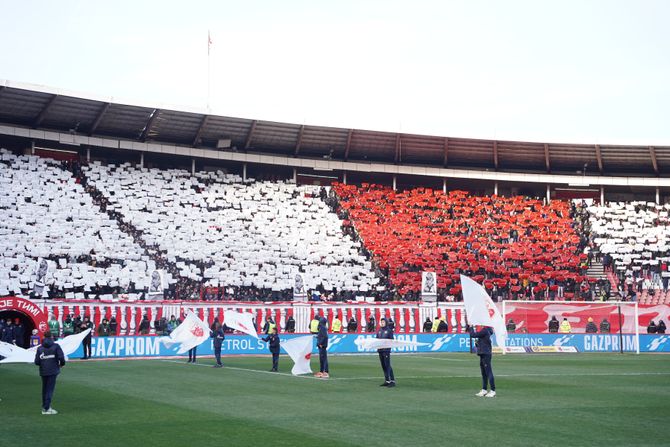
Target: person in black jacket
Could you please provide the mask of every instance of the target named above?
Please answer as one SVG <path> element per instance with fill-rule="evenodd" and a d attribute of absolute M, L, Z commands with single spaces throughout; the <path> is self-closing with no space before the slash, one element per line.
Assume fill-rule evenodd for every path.
<path fill-rule="evenodd" d="M 328 335 L 326 326 L 327 320 L 322 316 L 319 321 L 318 331 L 317 336 L 317 345 L 319 352 L 320 372 L 315 374 L 316 377 L 325 378 L 329 378 L 329 371 L 327 355 L 328 339 Z"/>
<path fill-rule="evenodd" d="M 295 320 L 292 315 L 290 316 L 289 316 L 285 324 L 285 332 L 290 333 L 294 333 L 295 331 Z"/>
<path fill-rule="evenodd" d="M 493 332 L 492 328 L 485 326 L 480 331 L 476 331 L 473 327 L 468 326 L 467 328 L 472 338 L 477 339 L 476 344 L 477 354 L 480 359 L 480 369 L 482 377 L 482 388 L 480 392 L 475 395 L 478 397 L 496 397 L 496 390 L 494 377 L 491 364 L 492 356 L 492 351 L 491 336 Z M 487 391 L 488 385 L 490 385 L 490 391 Z"/>
<path fill-rule="evenodd" d="M 83 321 L 80 326 L 80 333 L 88 329 L 92 329 L 84 338 L 82 342 L 83 350 L 84 354 L 83 359 L 91 358 L 92 348 L 91 350 L 92 340 L 93 324 L 90 320 L 88 316 L 85 316 Z"/>
<path fill-rule="evenodd" d="M 372 316 L 370 316 L 367 323 L 366 330 L 368 332 L 375 332 L 375 318 Z"/>
<path fill-rule="evenodd" d="M 276 327 L 272 327 L 271 332 L 266 337 L 262 338 L 262 340 L 269 343 L 269 348 L 272 355 L 272 367 L 271 372 L 278 372 L 278 364 L 280 348 L 280 340 L 278 336 Z"/>
<path fill-rule="evenodd" d="M 213 329 L 210 334 L 210 337 L 213 338 L 213 343 L 214 353 L 216 361 L 216 365 L 213 366 L 220 369 L 222 366 L 221 356 L 222 344 L 225 338 L 225 334 L 224 329 L 218 321 L 215 321 Z"/>
<path fill-rule="evenodd" d="M 60 346 L 53 341 L 51 334 L 48 330 L 44 335 L 44 340 L 41 346 L 37 348 L 34 361 L 35 365 L 39 366 L 39 371 L 42 381 L 42 415 L 52 415 L 57 414 L 57 411 L 50 407 L 56 383 L 56 378 L 60 372 L 60 368 L 65 365 L 65 356 Z"/>
<path fill-rule="evenodd" d="M 651 320 L 647 328 L 647 333 L 651 334 L 656 333 L 657 333 L 657 327 L 653 320 Z"/>
<path fill-rule="evenodd" d="M 666 332 L 666 325 L 662 319 L 659 319 L 659 322 L 657 326 L 657 333 L 661 334 L 665 334 Z"/>
<path fill-rule="evenodd" d="M 13 336 L 15 345 L 20 347 L 25 348 L 25 334 L 24 327 L 20 319 L 16 317 L 15 321 L 14 330 Z"/>
<path fill-rule="evenodd" d="M 348 333 L 352 333 L 357 332 L 358 328 L 358 323 L 354 317 L 352 316 L 349 321 L 347 327 L 347 331 Z"/>
<path fill-rule="evenodd" d="M 425 332 L 430 333 L 432 328 L 432 322 L 430 319 L 430 317 L 426 317 L 426 319 L 423 325 L 423 332 Z"/>
<path fill-rule="evenodd" d="M 557 333 L 559 328 L 559 323 L 555 316 L 552 316 L 552 317 L 548 324 L 548 332 L 553 333 Z"/>
<path fill-rule="evenodd" d="M 395 382 L 393 370 L 391 366 L 391 361 L 390 357 L 391 353 L 391 348 L 383 348 L 378 350 L 380 361 L 384 374 L 385 382 L 379 386 L 390 387 L 395 387 Z M 392 322 L 387 322 L 386 318 L 381 318 L 379 330 L 377 331 L 376 338 L 379 339 L 393 339 L 393 326 Z"/>

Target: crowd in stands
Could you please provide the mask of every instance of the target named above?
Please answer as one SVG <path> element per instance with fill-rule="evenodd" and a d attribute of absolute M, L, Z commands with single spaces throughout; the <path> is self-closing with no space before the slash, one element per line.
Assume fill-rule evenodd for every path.
<path fill-rule="evenodd" d="M 459 274 L 465 274 L 484 284 L 494 297 L 524 299 L 573 298 L 590 279 L 585 276 L 587 256 L 583 252 L 588 240 L 579 236 L 579 222 L 573 218 L 577 211 L 576 207 L 562 201 L 554 201 L 546 205 L 541 200 L 519 197 L 508 198 L 496 196 L 476 197 L 461 191 L 453 191 L 447 194 L 434 190 L 421 188 L 398 192 L 383 186 L 364 184 L 360 187 L 353 185 L 335 184 L 333 188 L 339 200 L 339 214 L 372 254 L 373 261 L 385 272 L 401 294 L 420 292 L 422 271 L 438 272 L 438 299 L 458 300 L 460 296 Z"/>
<path fill-rule="evenodd" d="M 659 205 L 649 202 L 634 202 L 628 203 L 614 202 L 601 205 L 592 205 L 587 208 L 589 219 L 584 231 L 589 239 L 595 257 L 602 262 L 618 298 L 623 299 L 637 299 L 643 302 L 649 297 L 661 295 L 665 298 L 670 277 L 670 205 Z"/>
<path fill-rule="evenodd" d="M 667 291 L 670 274 L 670 206 L 644 202 L 587 205 L 556 200 L 549 203 L 526 197 L 472 196 L 462 190 L 447 193 L 422 187 L 404 191 L 368 184 L 359 186 L 336 183 L 330 188 L 297 185 L 284 181 L 259 181 L 217 171 L 190 172 L 176 169 L 149 169 L 125 163 L 83 165 L 12 153 L 0 148 L 0 288 L 0 295 L 85 299 L 143 299 L 284 301 L 292 299 L 295 273 L 300 272 L 306 280 L 311 300 L 346 301 L 364 298 L 380 301 L 421 300 L 421 271 L 437 272 L 439 301 L 460 300 L 459 274 L 466 274 L 484 285 L 494 299 L 607 299 L 615 292 L 625 300 L 655 296 L 670 303 Z M 610 278 L 598 279 L 585 275 L 592 261 L 602 262 Z M 152 281 L 157 271 L 159 292 L 151 296 Z"/>

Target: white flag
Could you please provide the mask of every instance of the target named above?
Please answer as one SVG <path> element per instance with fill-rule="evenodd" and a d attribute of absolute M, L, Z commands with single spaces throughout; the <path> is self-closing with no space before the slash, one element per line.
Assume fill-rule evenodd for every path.
<path fill-rule="evenodd" d="M 0 363 L 33 363 L 35 358 L 37 347 L 26 349 L 13 345 L 4 342 L 0 342 L 0 355 L 7 358 L 0 360 Z M 62 339 L 55 342 L 55 343 L 60 345 L 66 359 L 78 349 L 84 339 L 91 331 L 91 329 L 87 329 L 79 334 L 70 335 Z"/>
<path fill-rule="evenodd" d="M 224 319 L 223 323 L 228 327 L 249 335 L 257 339 L 259 338 L 253 321 L 253 314 L 246 312 L 239 312 L 231 310 L 226 310 L 224 313 Z"/>
<path fill-rule="evenodd" d="M 291 372 L 294 375 L 307 374 L 312 372 L 310 364 L 313 342 L 313 335 L 308 335 L 295 338 L 282 342 L 281 346 L 291 358 L 295 362 Z"/>
<path fill-rule="evenodd" d="M 360 337 L 355 340 L 355 344 L 359 346 L 364 350 L 385 349 L 400 347 L 407 347 L 426 346 L 430 343 L 424 343 L 413 341 L 400 340 L 392 339 L 382 339 L 367 337 Z"/>
<path fill-rule="evenodd" d="M 504 348 L 507 336 L 506 327 L 502 316 L 494 303 L 483 287 L 475 281 L 465 275 L 460 275 L 463 297 L 467 317 L 469 325 L 480 325 L 492 327 L 494 331 L 496 345 Z"/>
<path fill-rule="evenodd" d="M 159 339 L 165 346 L 169 348 L 176 344 L 180 344 L 177 354 L 182 354 L 199 345 L 208 339 L 210 335 L 210 330 L 207 324 L 198 318 L 195 313 L 190 312 L 183 321 L 176 329 L 172 331 L 168 337 L 160 337 Z"/>

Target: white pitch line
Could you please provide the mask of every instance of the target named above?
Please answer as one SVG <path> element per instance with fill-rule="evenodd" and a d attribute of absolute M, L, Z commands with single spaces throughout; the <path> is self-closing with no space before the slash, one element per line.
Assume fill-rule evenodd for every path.
<path fill-rule="evenodd" d="M 245 368 L 235 367 L 224 365 L 222 369 L 244 371 L 277 376 L 277 375 L 281 376 L 294 377 L 306 379 L 322 380 L 316 377 L 305 375 L 295 376 L 292 374 L 279 372 L 275 372 Z M 202 364 L 197 363 L 191 364 L 185 363 L 180 361 L 170 360 L 161 360 L 164 362 L 180 364 L 188 365 L 193 366 L 199 366 L 212 368 L 212 365 Z"/>
<path fill-rule="evenodd" d="M 460 359 L 444 358 L 434 357 L 419 355 L 414 355 L 418 358 L 425 359 L 430 359 L 446 361 L 466 362 L 474 361 L 471 359 Z"/>

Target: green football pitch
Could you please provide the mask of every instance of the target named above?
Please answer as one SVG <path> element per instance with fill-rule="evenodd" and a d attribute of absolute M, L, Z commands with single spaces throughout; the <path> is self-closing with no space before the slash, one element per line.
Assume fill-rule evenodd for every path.
<path fill-rule="evenodd" d="M 480 386 L 478 359 L 472 354 L 417 354 L 392 356 L 397 388 L 382 388 L 381 370 L 377 356 L 330 356 L 331 379 L 290 376 L 291 360 L 282 355 L 279 373 L 269 373 L 270 357 L 225 357 L 223 369 L 212 368 L 213 359 L 201 359 L 194 366 L 182 360 L 146 360 L 71 362 L 61 372 L 52 406 L 60 412 L 54 416 L 40 415 L 40 379 L 33 365 L 0 365 L 0 445 L 29 446 L 129 445 L 186 446 L 223 445 L 234 446 L 386 446 L 451 445 L 478 446 L 603 445 L 607 446 L 670 445 L 670 356 L 601 354 L 511 355 L 494 357 L 498 396 L 494 398 L 475 398 Z"/>

